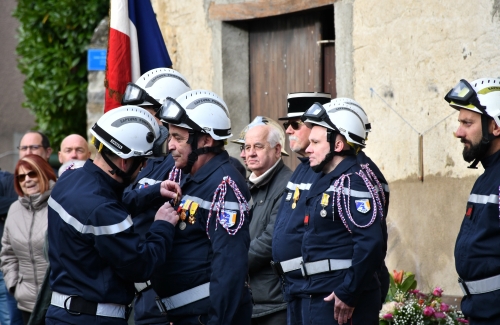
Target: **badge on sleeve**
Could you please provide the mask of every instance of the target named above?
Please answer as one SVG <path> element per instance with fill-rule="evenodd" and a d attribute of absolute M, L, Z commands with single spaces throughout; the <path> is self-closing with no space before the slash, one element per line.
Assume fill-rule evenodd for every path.
<path fill-rule="evenodd" d="M 355 200 L 356 207 L 357 211 L 361 212 L 362 213 L 366 213 L 370 211 L 371 209 L 370 203 L 369 199 L 361 199 L 359 200 Z"/>
<path fill-rule="evenodd" d="M 224 210 L 224 213 L 221 213 L 220 216 L 220 221 L 221 225 L 225 226 L 225 227 L 229 228 L 235 225 L 236 221 L 237 213 L 236 211 L 228 210 Z"/>

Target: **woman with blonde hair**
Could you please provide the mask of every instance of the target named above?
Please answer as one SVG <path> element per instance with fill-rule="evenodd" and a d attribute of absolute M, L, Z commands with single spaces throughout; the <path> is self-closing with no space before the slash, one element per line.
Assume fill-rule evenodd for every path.
<path fill-rule="evenodd" d="M 48 265 L 43 252 L 45 235 L 47 228 L 48 213 L 47 202 L 56 180 L 55 174 L 51 166 L 44 159 L 37 155 L 30 154 L 25 156 L 18 161 L 15 170 L 14 188 L 20 198 L 12 204 L 7 215 L 4 232 L 2 238 L 2 249 L 0 253 L 0 266 L 4 275 L 5 284 L 10 294 L 13 294 L 22 313 L 24 324 L 27 324 L 33 308 Z"/>

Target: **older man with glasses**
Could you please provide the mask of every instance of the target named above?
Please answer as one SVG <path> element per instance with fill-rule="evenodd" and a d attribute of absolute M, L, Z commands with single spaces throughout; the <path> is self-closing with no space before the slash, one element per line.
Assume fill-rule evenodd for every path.
<path fill-rule="evenodd" d="M 310 169 L 308 155 L 305 150 L 309 145 L 309 137 L 310 131 L 300 119 L 304 112 L 315 103 L 325 104 L 331 101 L 331 95 L 327 93 L 290 93 L 287 98 L 288 106 L 287 116 L 278 119 L 285 121 L 284 126 L 289 137 L 290 149 L 302 157 L 299 157 L 300 162 L 287 184 L 282 199 L 275 224 L 272 242 L 273 267 L 276 273 L 281 277 L 284 288 L 285 299 L 288 303 L 288 324 L 301 324 L 301 300 L 299 291 L 304 281 L 300 271 L 302 237 L 304 232 L 305 201 L 312 182 L 319 176 Z"/>
<path fill-rule="evenodd" d="M 40 156 L 48 161 L 52 152 L 52 148 L 50 147 L 50 143 L 47 137 L 43 133 L 36 131 L 31 131 L 26 133 L 22 138 L 18 147 L 19 153 L 19 158 L 22 158 L 26 155 L 31 154 L 35 154 Z"/>

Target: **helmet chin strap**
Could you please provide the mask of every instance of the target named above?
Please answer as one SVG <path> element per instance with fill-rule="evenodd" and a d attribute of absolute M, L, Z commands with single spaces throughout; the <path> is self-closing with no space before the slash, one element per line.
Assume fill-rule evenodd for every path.
<path fill-rule="evenodd" d="M 350 150 L 344 150 L 340 152 L 336 152 L 334 146 L 335 148 L 335 138 L 338 133 L 333 131 L 334 130 L 327 129 L 327 139 L 330 144 L 330 150 L 325 157 L 318 165 L 312 166 L 311 167 L 312 171 L 316 173 L 322 172 L 325 165 L 331 161 L 336 156 L 340 156 L 357 155 L 352 147 L 350 147 Z"/>
<path fill-rule="evenodd" d="M 107 164 L 113 169 L 109 170 L 109 171 L 112 175 L 116 175 L 118 176 L 123 180 L 123 184 L 128 185 L 132 182 L 132 176 L 142 162 L 142 160 L 140 159 L 134 159 L 131 168 L 126 172 L 125 172 L 116 166 L 107 155 L 103 152 L 101 152 L 101 155 Z"/>
<path fill-rule="evenodd" d="M 189 135 L 188 141 L 191 145 L 192 151 L 188 156 L 188 160 L 186 166 L 181 169 L 184 174 L 189 174 L 191 171 L 193 166 L 198 159 L 199 155 L 207 154 L 211 152 L 217 154 L 223 152 L 222 147 L 223 146 L 197 148 L 199 136 L 200 132 L 194 132 Z"/>
<path fill-rule="evenodd" d="M 488 125 L 490 120 L 491 120 L 488 115 L 487 116 L 485 111 L 481 116 L 482 132 L 482 136 L 481 143 L 485 146 L 486 150 L 491 146 L 491 142 L 497 137 L 488 132 Z M 478 169 L 477 165 L 480 161 L 480 160 L 484 158 L 482 155 L 481 157 L 477 157 L 472 163 L 471 165 L 466 168 L 474 169 Z"/>

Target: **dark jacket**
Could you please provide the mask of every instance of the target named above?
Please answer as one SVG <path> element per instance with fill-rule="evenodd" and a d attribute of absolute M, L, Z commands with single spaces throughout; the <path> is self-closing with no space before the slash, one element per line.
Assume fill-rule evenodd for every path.
<path fill-rule="evenodd" d="M 3 235 L 3 231 L 6 217 L 9 209 L 12 203 L 18 199 L 18 195 L 14 189 L 14 175 L 8 172 L 4 171 L 0 171 L 0 237 Z"/>
<path fill-rule="evenodd" d="M 466 281 L 474 281 L 500 275 L 500 227 L 498 198 L 500 181 L 500 151 L 481 160 L 481 164 L 485 169 L 484 173 L 477 179 L 471 191 L 468 201 L 464 206 L 464 215 L 455 246 L 455 266 L 459 277 Z M 500 311 L 498 307 L 500 303 L 500 289 L 489 292 L 465 296 L 462 301 L 461 306 L 464 316 L 481 319 L 499 319 Z"/>
<path fill-rule="evenodd" d="M 250 224 L 250 236 L 251 240 L 249 252 L 249 268 L 250 284 L 255 305 L 254 305 L 252 317 L 260 317 L 286 308 L 281 288 L 280 278 L 273 271 L 270 264 L 272 257 L 272 241 L 274 226 L 280 203 L 288 181 L 292 175 L 292 171 L 280 160 L 278 163 L 262 181 L 255 185 L 249 181 L 250 190 L 253 202 L 252 209 L 252 220 Z"/>

